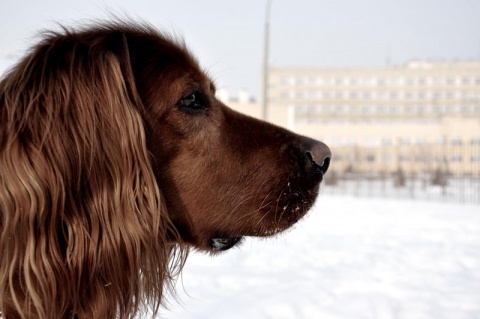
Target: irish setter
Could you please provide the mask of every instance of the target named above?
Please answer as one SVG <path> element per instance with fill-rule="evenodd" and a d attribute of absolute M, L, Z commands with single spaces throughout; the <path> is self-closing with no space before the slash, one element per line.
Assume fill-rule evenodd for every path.
<path fill-rule="evenodd" d="M 215 98 L 215 85 L 200 68 L 183 43 L 170 38 L 149 25 L 113 22 L 82 29 L 48 33 L 23 59 L 4 76 L 0 84 L 0 310 L 5 319 L 100 318 L 132 318 L 147 304 L 157 313 L 166 290 L 172 289 L 175 277 L 183 266 L 189 247 L 212 253 L 226 250 L 240 243 L 244 236 L 272 236 L 292 226 L 309 210 L 317 196 L 319 185 L 329 165 L 331 153 L 325 144 L 231 110 Z"/>

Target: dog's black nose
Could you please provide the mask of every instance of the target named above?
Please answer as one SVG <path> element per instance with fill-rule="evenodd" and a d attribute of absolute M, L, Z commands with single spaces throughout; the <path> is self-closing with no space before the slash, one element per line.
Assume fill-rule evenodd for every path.
<path fill-rule="evenodd" d="M 323 175 L 326 173 L 328 169 L 332 155 L 330 148 L 325 144 L 321 142 L 317 141 L 311 141 L 309 149 L 306 150 L 306 154 L 311 160 L 316 167 L 319 168 Z"/>

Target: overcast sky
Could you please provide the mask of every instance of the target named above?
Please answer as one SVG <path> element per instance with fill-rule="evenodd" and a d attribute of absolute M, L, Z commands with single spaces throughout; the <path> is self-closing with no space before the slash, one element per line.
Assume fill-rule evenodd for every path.
<path fill-rule="evenodd" d="M 400 64 L 413 59 L 447 60 L 452 59 L 480 59 L 480 0 L 273 0 L 271 12 L 271 64 L 277 66 L 326 66 L 330 67 L 361 66 L 384 66 L 388 57 L 393 64 Z M 35 33 L 46 28 L 54 28 L 57 21 L 69 26 L 84 21 L 105 18 L 108 12 L 124 13 L 136 19 L 146 20 L 170 32 L 174 32 L 184 37 L 188 45 L 216 81 L 217 85 L 235 90 L 245 87 L 258 96 L 260 86 L 265 8 L 265 0 L 240 0 L 236 1 L 220 0 L 105 0 L 101 1 L 41 0 L 0 0 L 0 73 L 15 62 L 25 49 L 35 42 Z"/>

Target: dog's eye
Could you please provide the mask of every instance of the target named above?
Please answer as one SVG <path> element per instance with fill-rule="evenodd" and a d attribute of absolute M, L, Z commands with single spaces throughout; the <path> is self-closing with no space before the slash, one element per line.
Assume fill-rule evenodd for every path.
<path fill-rule="evenodd" d="M 195 92 L 190 93 L 181 99 L 180 100 L 177 104 L 180 109 L 188 113 L 197 113 L 203 111 L 207 108 L 204 96 L 199 92 L 197 91 L 193 91 Z"/>

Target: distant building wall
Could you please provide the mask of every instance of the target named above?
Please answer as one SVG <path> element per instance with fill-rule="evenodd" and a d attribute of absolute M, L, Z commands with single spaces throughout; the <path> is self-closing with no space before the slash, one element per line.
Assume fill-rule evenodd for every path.
<path fill-rule="evenodd" d="M 272 68 L 269 73 L 268 100 L 270 106 L 269 115 L 273 116 L 277 107 L 290 106 L 296 108 L 296 122 L 321 123 L 326 121 L 349 122 L 361 121 L 376 122 L 397 120 L 406 121 L 437 119 L 442 117 L 455 115 L 480 116 L 480 62 L 444 62 L 440 63 L 424 62 L 413 62 L 406 65 L 385 68 L 329 69 L 301 68 Z"/>

